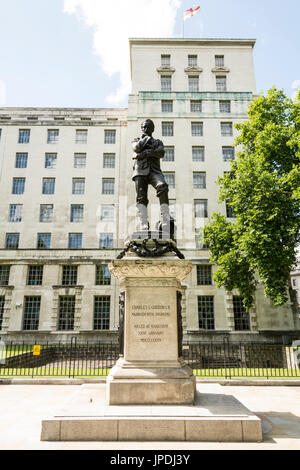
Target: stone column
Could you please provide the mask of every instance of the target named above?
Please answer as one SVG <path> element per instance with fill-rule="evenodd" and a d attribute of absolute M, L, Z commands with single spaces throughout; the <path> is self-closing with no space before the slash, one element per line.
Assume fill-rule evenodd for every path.
<path fill-rule="evenodd" d="M 109 266 L 111 273 L 120 280 L 120 290 L 123 294 L 124 308 L 124 323 L 123 354 L 112 369 L 107 379 L 107 400 L 110 405 L 139 404 L 192 404 L 194 400 L 196 383 L 191 368 L 186 365 L 181 356 L 181 311 L 180 307 L 181 281 L 189 274 L 192 268 L 191 262 L 184 260 L 162 259 L 134 259 L 114 260 Z"/>

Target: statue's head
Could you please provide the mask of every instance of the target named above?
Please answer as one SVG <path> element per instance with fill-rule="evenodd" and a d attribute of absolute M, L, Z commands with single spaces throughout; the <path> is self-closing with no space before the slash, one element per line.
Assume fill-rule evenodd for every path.
<path fill-rule="evenodd" d="M 143 123 L 142 121 L 141 128 L 143 133 L 151 136 L 154 131 L 155 127 L 153 121 L 150 119 L 146 119 Z"/>

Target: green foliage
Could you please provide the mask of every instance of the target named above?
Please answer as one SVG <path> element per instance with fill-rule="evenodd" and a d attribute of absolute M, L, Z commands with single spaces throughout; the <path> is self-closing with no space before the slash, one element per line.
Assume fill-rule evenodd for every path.
<path fill-rule="evenodd" d="M 235 126 L 240 132 L 235 144 L 241 146 L 236 159 L 232 164 L 230 173 L 219 179 L 220 193 L 220 200 L 230 205 L 237 219 L 232 222 L 227 221 L 225 217 L 215 213 L 205 231 L 205 241 L 209 246 L 212 261 L 218 265 L 215 277 L 218 286 L 223 286 L 229 290 L 236 287 L 244 298 L 245 305 L 249 308 L 253 303 L 253 294 L 258 280 L 264 284 L 265 295 L 271 299 L 275 305 L 282 305 L 288 300 L 287 291 L 292 267 L 295 262 L 299 230 L 300 170 L 299 166 L 300 150 L 300 98 L 293 101 L 286 97 L 283 92 L 273 88 L 265 96 L 261 95 L 250 103 L 248 115 L 250 119 Z"/>

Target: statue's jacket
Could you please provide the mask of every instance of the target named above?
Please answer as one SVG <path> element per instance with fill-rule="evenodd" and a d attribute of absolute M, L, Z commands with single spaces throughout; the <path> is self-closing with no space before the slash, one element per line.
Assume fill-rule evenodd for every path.
<path fill-rule="evenodd" d="M 164 147 L 163 142 L 158 139 L 148 136 L 144 136 L 141 138 L 137 138 L 132 142 L 132 146 L 135 153 L 134 157 L 135 161 L 133 168 L 133 174 L 132 179 L 136 176 L 148 176 L 152 172 L 157 173 L 161 173 L 160 159 L 164 157 L 165 151 Z M 138 159 L 138 155 L 144 151 L 148 151 L 147 153 L 148 155 L 144 158 Z"/>

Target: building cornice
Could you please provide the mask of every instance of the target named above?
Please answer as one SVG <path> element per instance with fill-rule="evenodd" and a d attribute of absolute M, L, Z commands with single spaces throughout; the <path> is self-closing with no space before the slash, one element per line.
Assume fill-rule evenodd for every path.
<path fill-rule="evenodd" d="M 135 45 L 148 45 L 146 44 L 155 45 L 184 45 L 213 46 L 249 46 L 254 47 L 257 39 L 249 38 L 129 38 L 130 46 Z"/>

